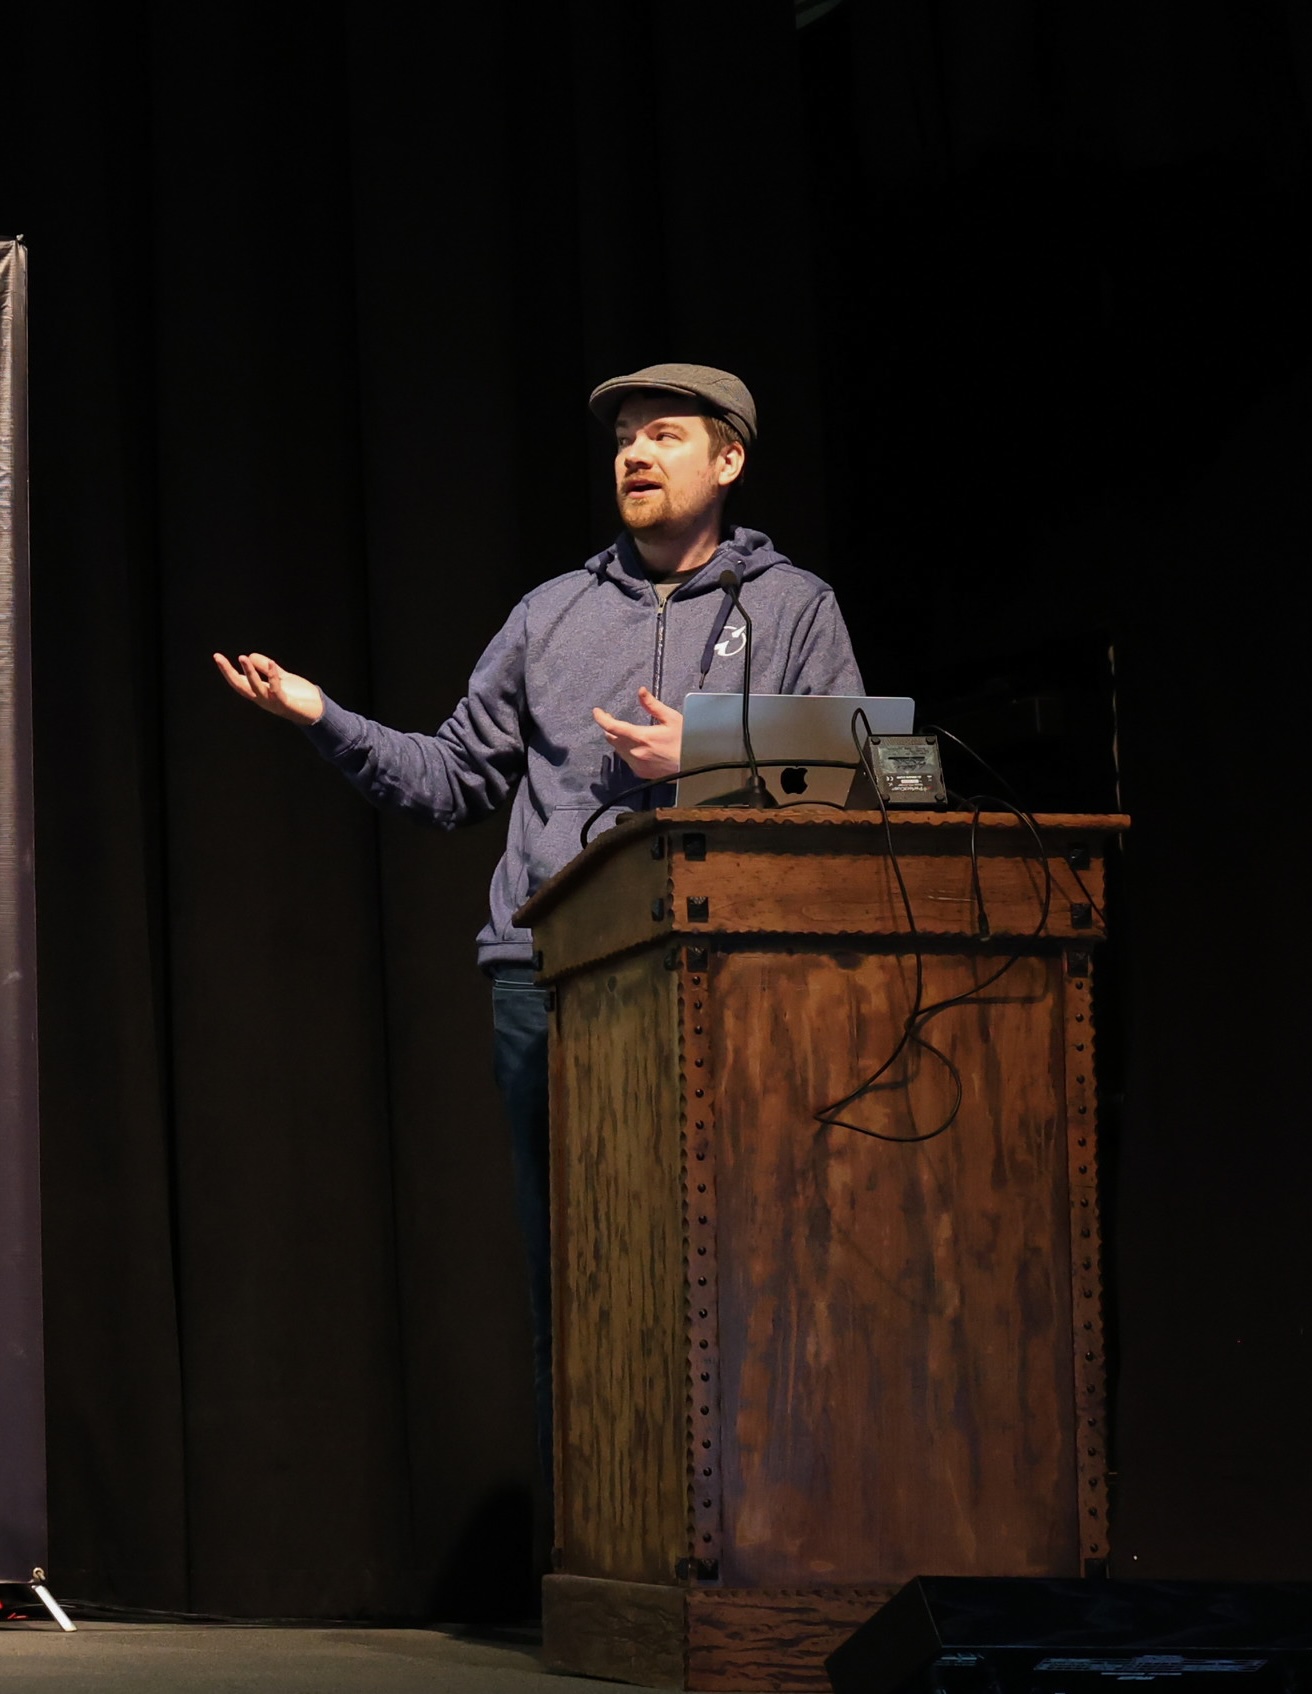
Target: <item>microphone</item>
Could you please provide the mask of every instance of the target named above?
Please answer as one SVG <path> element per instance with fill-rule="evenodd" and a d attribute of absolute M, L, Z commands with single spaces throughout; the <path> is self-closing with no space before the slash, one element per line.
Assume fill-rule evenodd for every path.
<path fill-rule="evenodd" d="M 746 785 L 727 794 L 701 803 L 729 807 L 771 808 L 777 806 L 776 800 L 766 787 L 760 773 L 750 736 L 749 718 L 753 633 L 752 621 L 740 599 L 738 578 L 733 570 L 725 568 L 719 576 L 719 585 L 731 598 L 734 607 L 743 619 L 745 633 L 744 678 L 742 692 L 742 732 L 745 754 L 751 775 Z"/>

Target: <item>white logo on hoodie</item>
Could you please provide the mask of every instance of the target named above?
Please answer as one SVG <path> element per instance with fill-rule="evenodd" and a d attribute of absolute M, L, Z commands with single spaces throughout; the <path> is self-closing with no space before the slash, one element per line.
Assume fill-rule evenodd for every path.
<path fill-rule="evenodd" d="M 744 650 L 746 643 L 746 627 L 744 623 L 736 624 L 726 623 L 723 638 L 716 643 L 714 650 L 716 654 L 725 659 L 735 657 Z"/>

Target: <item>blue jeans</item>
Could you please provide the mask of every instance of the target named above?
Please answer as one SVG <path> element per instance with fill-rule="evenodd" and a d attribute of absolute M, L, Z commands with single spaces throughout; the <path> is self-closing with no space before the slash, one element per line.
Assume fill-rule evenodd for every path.
<path fill-rule="evenodd" d="M 552 1483 L 552 1395 L 547 1054 L 548 990 L 536 987 L 531 966 L 499 965 L 492 972 L 494 1043 L 494 1072 L 509 1127 L 517 1214 L 527 1254 L 532 1325 L 536 1432 L 543 1481 L 550 1499 Z"/>

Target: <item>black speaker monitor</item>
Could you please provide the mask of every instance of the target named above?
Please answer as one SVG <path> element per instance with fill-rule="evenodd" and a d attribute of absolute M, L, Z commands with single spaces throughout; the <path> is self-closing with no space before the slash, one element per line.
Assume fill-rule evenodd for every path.
<path fill-rule="evenodd" d="M 1160 1694 L 1299 1694 L 1312 1688 L 1312 1584 L 1217 1584 L 1184 1582 L 919 1577 L 904 1587 L 829 1657 L 825 1665 L 835 1694 L 1137 1694 L 1148 1689 Z"/>

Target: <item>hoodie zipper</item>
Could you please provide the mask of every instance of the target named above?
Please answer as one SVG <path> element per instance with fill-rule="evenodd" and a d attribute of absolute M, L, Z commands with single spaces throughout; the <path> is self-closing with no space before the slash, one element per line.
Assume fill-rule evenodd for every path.
<path fill-rule="evenodd" d="M 651 690 L 657 699 L 662 699 L 663 673 L 663 664 L 666 628 L 666 614 L 669 602 L 681 591 L 677 587 L 672 595 L 664 596 L 656 595 L 658 606 L 654 656 L 653 661 L 653 681 Z M 705 683 L 705 672 L 697 683 L 700 689 Z"/>
<path fill-rule="evenodd" d="M 653 667 L 653 677 L 652 692 L 658 700 L 662 698 L 663 662 L 665 639 L 665 618 L 670 596 L 662 597 L 657 595 L 658 609 Z"/>

